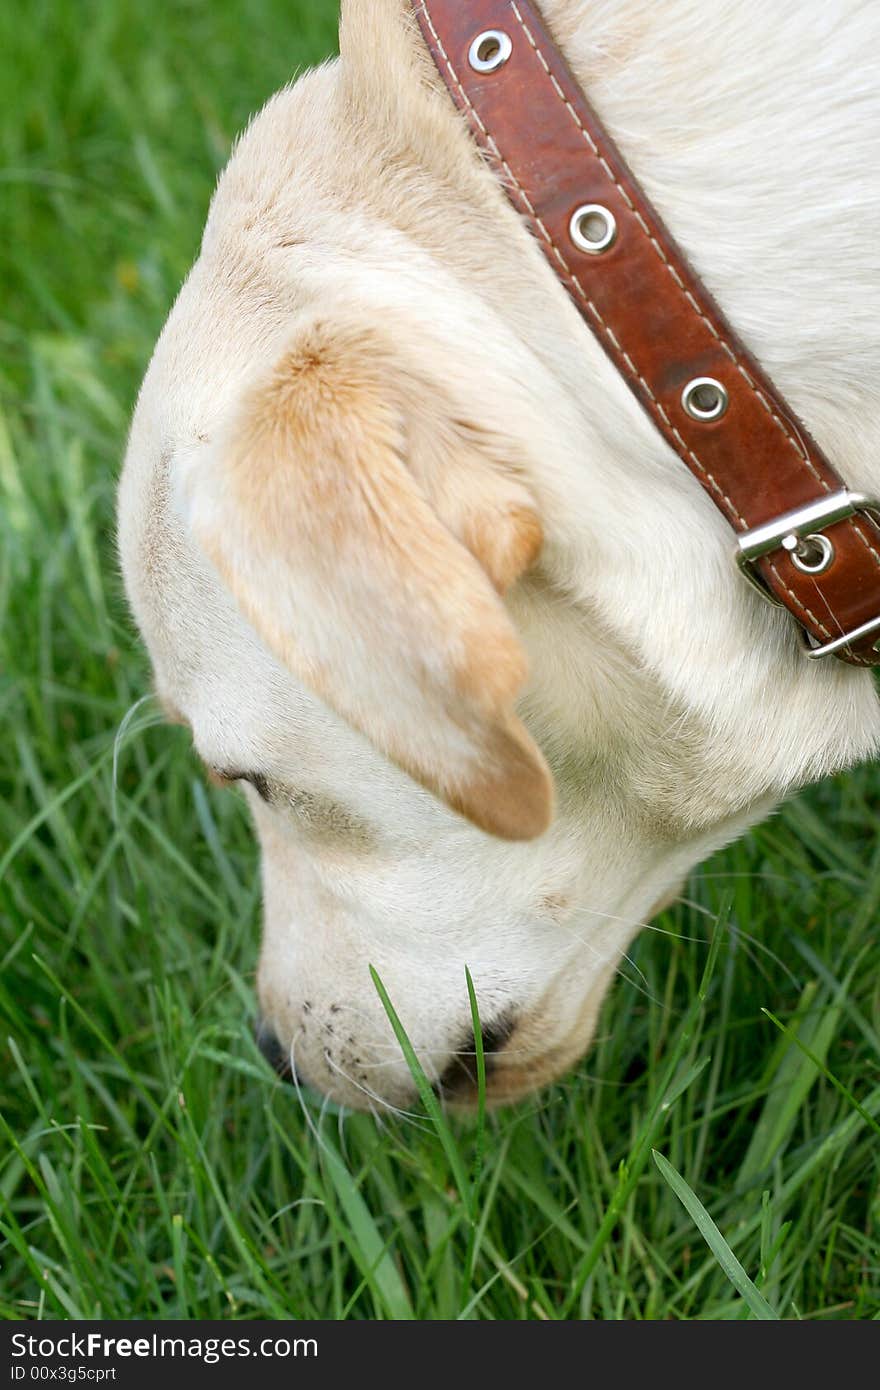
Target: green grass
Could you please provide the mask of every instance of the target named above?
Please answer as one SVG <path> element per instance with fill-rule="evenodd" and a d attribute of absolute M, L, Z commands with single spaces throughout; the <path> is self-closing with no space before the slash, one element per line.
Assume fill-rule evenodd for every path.
<path fill-rule="evenodd" d="M 124 606 L 113 551 L 113 491 L 134 392 L 163 318 L 196 247 L 213 181 L 237 127 L 292 72 L 333 48 L 333 4 L 274 0 L 137 5 L 119 0 L 33 0 L 23 25 L 14 6 L 0 7 L 2 374 L 0 378 L 0 891 L 0 1309 L 5 1317 L 636 1318 L 870 1318 L 880 1316 L 880 987 L 878 770 L 866 768 L 814 789 L 692 877 L 687 900 L 641 937 L 604 1011 L 597 1047 L 578 1070 L 544 1096 L 481 1122 L 452 1122 L 440 1112 L 384 1124 L 307 1109 L 269 1074 L 250 1037 L 260 905 L 255 855 L 241 802 L 204 786 L 181 731 L 159 726 L 151 706 L 141 706 L 124 735 L 113 789 L 113 739 L 123 717 L 148 688 L 148 670 Z"/>

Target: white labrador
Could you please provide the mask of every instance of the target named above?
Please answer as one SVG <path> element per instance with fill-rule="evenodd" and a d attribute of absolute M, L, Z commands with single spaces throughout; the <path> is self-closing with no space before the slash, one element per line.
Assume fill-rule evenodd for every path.
<path fill-rule="evenodd" d="M 490 1098 L 508 1100 L 556 1076 L 588 1047 L 604 992 L 632 935 L 696 862 L 739 833 L 793 788 L 873 753 L 880 738 L 880 711 L 870 673 L 804 659 L 790 617 L 765 605 L 736 575 L 727 525 L 639 409 L 477 155 L 423 48 L 405 0 L 344 0 L 341 55 L 274 97 L 239 142 L 212 203 L 201 253 L 163 332 L 139 399 L 120 494 L 120 543 L 127 588 L 166 705 L 188 722 L 203 761 L 229 781 L 244 780 L 262 848 L 266 914 L 258 992 L 265 1017 L 302 1078 L 347 1104 L 407 1104 L 415 1089 L 368 973 L 376 966 L 430 1075 L 465 1102 L 473 1041 L 464 967 L 473 973 L 491 1059 Z M 713 7 L 696 0 L 545 0 L 544 10 L 577 73 L 649 194 L 730 318 L 851 487 L 880 493 L 880 197 L 880 7 L 868 0 L 736 0 Z"/>

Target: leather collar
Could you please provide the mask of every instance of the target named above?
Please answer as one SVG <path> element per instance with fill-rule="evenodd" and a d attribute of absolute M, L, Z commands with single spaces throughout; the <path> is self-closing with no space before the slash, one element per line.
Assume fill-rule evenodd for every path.
<path fill-rule="evenodd" d="M 527 0 L 414 0 L 414 11 L 438 71 L 479 146 L 581 314 L 663 437 L 708 493 L 737 535 L 736 558 L 763 596 L 786 607 L 806 634 L 805 655 L 814 658 L 832 654 L 856 666 L 880 665 L 880 529 L 877 503 L 850 491 L 725 318 L 646 197 L 576 81 L 535 6 Z"/>

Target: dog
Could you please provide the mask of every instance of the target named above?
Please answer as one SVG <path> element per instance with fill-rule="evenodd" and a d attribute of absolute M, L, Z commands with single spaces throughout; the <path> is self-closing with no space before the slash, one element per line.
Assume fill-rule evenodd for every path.
<path fill-rule="evenodd" d="M 589 1048 L 602 1000 L 634 933 L 676 894 L 690 868 L 752 825 L 794 789 L 876 753 L 880 708 L 870 672 L 806 659 L 790 616 L 762 602 L 732 565 L 733 533 L 636 403 L 577 314 L 447 96 L 406 0 L 342 0 L 340 55 L 273 97 L 238 142 L 212 202 L 200 253 L 164 328 L 137 402 L 119 494 L 119 546 L 127 594 L 152 658 L 158 695 L 216 778 L 243 786 L 263 853 L 264 935 L 257 979 L 265 1049 L 300 1079 L 348 1107 L 408 1106 L 417 1091 L 369 972 L 377 970 L 430 1080 L 455 1104 L 473 1103 L 475 1039 L 464 967 L 475 981 L 492 1104 L 512 1101 L 559 1076 Z M 577 77 L 708 288 L 852 488 L 879 493 L 880 203 L 873 188 L 880 155 L 880 11 L 858 0 L 701 5 L 695 0 L 544 0 L 543 13 Z"/>

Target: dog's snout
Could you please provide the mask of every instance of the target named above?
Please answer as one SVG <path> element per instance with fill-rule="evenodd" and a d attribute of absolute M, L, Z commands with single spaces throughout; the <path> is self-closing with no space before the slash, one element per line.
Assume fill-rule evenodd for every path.
<path fill-rule="evenodd" d="M 289 1053 L 281 1044 L 272 1026 L 260 1017 L 255 1026 L 255 1037 L 259 1050 L 271 1068 L 285 1081 L 295 1084 L 296 1078 Z"/>

